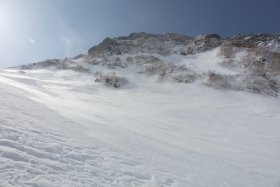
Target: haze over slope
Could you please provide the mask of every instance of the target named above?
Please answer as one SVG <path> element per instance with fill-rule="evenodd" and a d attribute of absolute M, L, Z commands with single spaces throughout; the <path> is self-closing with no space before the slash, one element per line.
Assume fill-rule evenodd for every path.
<path fill-rule="evenodd" d="M 280 55 L 279 34 L 270 34 L 237 36 L 225 40 L 217 35 L 204 35 L 192 37 L 177 34 L 155 35 L 144 33 L 132 33 L 131 35 L 112 39 L 108 38 L 98 45 L 90 49 L 86 54 L 63 60 L 55 59 L 0 71 L 0 83 L 1 104 L 0 113 L 0 185 L 5 186 L 266 186 L 280 186 L 280 159 L 279 139 L 280 126 L 279 89 Z"/>

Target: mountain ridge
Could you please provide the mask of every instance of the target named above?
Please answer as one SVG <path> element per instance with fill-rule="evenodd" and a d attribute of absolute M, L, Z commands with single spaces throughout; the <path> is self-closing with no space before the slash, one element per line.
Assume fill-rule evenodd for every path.
<path fill-rule="evenodd" d="M 137 65 L 139 69 L 134 73 L 157 76 L 157 80 L 170 80 L 174 82 L 187 83 L 192 83 L 197 81 L 203 84 L 217 89 L 228 90 L 244 91 L 277 97 L 280 89 L 280 34 L 255 34 L 238 35 L 228 38 L 223 38 L 216 34 L 192 36 L 187 36 L 180 34 L 171 33 L 165 34 L 153 34 L 141 32 L 142 33 L 132 33 L 126 36 L 111 38 L 106 38 L 101 42 L 88 50 L 88 54 L 83 54 L 62 60 L 58 59 L 52 59 L 33 64 L 20 66 L 20 69 L 46 68 L 53 67 L 59 70 L 67 69 L 85 73 L 92 73 L 95 77 L 95 81 L 99 82 L 103 82 L 107 85 L 106 81 L 115 87 L 121 87 L 124 82 L 128 82 L 124 75 L 118 78 L 110 73 L 104 73 L 104 67 L 109 71 L 115 70 L 115 74 L 121 69 L 129 69 L 130 66 Z M 190 66 L 198 66 L 195 62 L 188 64 L 188 58 L 194 58 L 205 53 L 211 55 L 208 57 L 217 63 L 212 67 L 208 65 L 208 58 L 204 59 L 205 63 L 199 66 L 203 68 L 203 72 L 198 72 Z M 217 71 L 213 68 L 217 65 L 218 69 L 224 68 L 225 71 L 234 71 L 234 73 L 229 74 Z M 216 54 L 209 54 L 214 50 Z M 209 67 L 208 70 L 201 66 Z M 98 68 L 102 69 L 100 74 Z M 116 81 L 122 81 L 118 84 Z M 180 62 L 185 61 L 185 63 Z"/>

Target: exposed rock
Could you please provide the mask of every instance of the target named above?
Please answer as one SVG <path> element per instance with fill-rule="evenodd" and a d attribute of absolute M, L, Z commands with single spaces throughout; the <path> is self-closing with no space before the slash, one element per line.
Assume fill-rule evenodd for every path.
<path fill-rule="evenodd" d="M 140 73 L 148 75 L 155 75 L 164 76 L 166 73 L 168 66 L 164 64 L 159 62 L 157 63 L 149 64 L 145 64 L 141 69 L 139 72 Z"/>
<path fill-rule="evenodd" d="M 130 56 L 126 58 L 127 63 L 132 64 L 133 64 L 133 58 Z"/>
<path fill-rule="evenodd" d="M 78 72 L 83 73 L 90 73 L 91 71 L 87 68 L 84 67 L 80 65 L 76 65 L 78 66 L 72 66 L 71 68 L 71 66 L 67 68 L 67 69 Z"/>
<path fill-rule="evenodd" d="M 280 34 L 258 34 L 256 35 L 252 34 L 248 34 L 246 35 L 236 35 L 232 37 L 227 39 L 227 40 L 231 45 L 236 47 L 251 48 L 265 48 L 275 52 L 280 52 Z"/>
<path fill-rule="evenodd" d="M 88 53 L 93 57 L 98 56 L 102 54 L 105 55 L 105 54 L 110 55 L 117 54 L 115 55 L 121 54 L 120 45 L 117 40 L 110 38 L 105 38 L 101 43 L 96 46 L 93 47 L 89 49 Z"/>
<path fill-rule="evenodd" d="M 89 49 L 88 53 L 92 56 L 97 57 L 96 56 L 125 54 L 129 54 L 144 53 L 153 54 L 168 55 L 174 53 L 179 53 L 175 50 L 179 45 L 182 48 L 187 45 L 191 44 L 194 39 L 193 37 L 176 34 L 172 33 L 164 34 L 160 34 L 138 33 L 133 33 L 127 36 L 114 38 L 107 38 L 102 42 L 96 46 Z"/>
<path fill-rule="evenodd" d="M 217 34 L 206 34 L 204 35 L 199 35 L 194 39 L 198 40 L 213 39 L 223 39 Z"/>
<path fill-rule="evenodd" d="M 275 48 L 275 42 L 280 43 L 280 34 L 263 34 L 255 35 L 249 34 L 251 35 L 238 35 L 231 38 L 222 44 L 220 48 L 221 50 L 220 54 L 227 59 L 223 64 L 230 68 L 237 66 L 244 71 L 247 75 L 243 79 L 242 86 L 243 84 L 243 90 L 260 94 L 276 96 L 279 92 L 280 78 L 279 80 L 280 72 L 280 52 L 277 52 L 276 48 L 272 49 L 270 44 L 273 43 Z M 239 59 L 236 57 L 239 56 Z"/>
<path fill-rule="evenodd" d="M 122 63 L 121 59 L 117 57 L 117 58 L 114 59 L 106 63 L 106 66 L 110 69 L 116 69 L 117 67 L 122 68 L 128 67 L 127 66 L 127 64 L 126 63 Z"/>
<path fill-rule="evenodd" d="M 135 55 L 133 62 L 136 62 L 134 63 L 142 65 L 145 64 L 150 64 L 161 63 L 159 58 L 152 55 L 137 55 L 136 57 Z"/>
<path fill-rule="evenodd" d="M 231 79 L 234 77 L 227 75 L 222 75 L 211 72 L 207 74 L 206 86 L 207 85 L 211 87 L 219 89 L 238 89 L 234 87 L 236 86 L 234 85 L 238 85 L 231 82 L 235 79 Z"/>
<path fill-rule="evenodd" d="M 60 59 L 50 59 L 40 62 L 29 64 L 28 65 L 24 65 L 20 66 L 21 69 L 25 69 L 40 68 L 52 67 L 57 66 L 62 62 Z"/>
<path fill-rule="evenodd" d="M 88 55 L 84 54 L 80 54 L 72 58 L 74 60 L 86 57 Z"/>
<path fill-rule="evenodd" d="M 265 78 L 267 77 L 256 76 L 252 75 L 246 77 L 243 82 L 244 84 L 244 91 L 247 91 L 259 94 L 266 95 L 274 96 L 274 97 L 278 96 L 280 85 L 276 80 Z"/>
<path fill-rule="evenodd" d="M 102 73 L 98 73 L 96 74 L 97 78 L 96 77 L 95 82 L 100 82 L 106 85 L 107 86 L 113 87 L 115 88 L 119 88 L 123 86 L 128 82 L 126 78 L 117 76 L 115 75 L 103 75 Z"/>
<path fill-rule="evenodd" d="M 196 76 L 193 74 L 179 74 L 181 75 L 176 75 L 172 77 L 173 81 L 181 83 L 193 83 L 195 80 Z"/>
<path fill-rule="evenodd" d="M 205 36 L 205 39 L 221 39 L 221 37 L 217 34 L 209 34 Z"/>
<path fill-rule="evenodd" d="M 210 72 L 212 73 L 207 74 L 206 85 L 217 89 L 232 90 L 237 90 L 250 92 L 259 94 L 263 95 L 267 95 L 275 97 L 277 97 L 280 89 L 280 84 L 275 80 L 255 75 L 243 75 L 239 74 L 235 75 L 223 75 L 214 73 Z"/>

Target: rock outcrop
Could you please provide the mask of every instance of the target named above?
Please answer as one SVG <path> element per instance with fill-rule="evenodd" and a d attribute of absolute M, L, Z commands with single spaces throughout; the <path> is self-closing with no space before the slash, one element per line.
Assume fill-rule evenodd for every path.
<path fill-rule="evenodd" d="M 133 33 L 129 35 L 124 37 L 111 38 L 107 38 L 103 40 L 100 44 L 89 49 L 88 54 L 94 57 L 108 55 L 131 54 L 140 53 L 157 54 L 161 55 L 180 54 L 184 55 L 192 53 L 202 52 L 216 47 L 221 44 L 221 37 L 215 34 L 205 35 L 202 37 L 196 38 L 198 37 L 186 36 L 184 35 L 171 33 L 167 34 L 159 34 L 137 33 Z"/>
<path fill-rule="evenodd" d="M 207 34 L 196 36 L 187 36 L 173 33 L 163 34 L 151 34 L 142 32 L 140 33 L 132 33 L 127 36 L 112 38 L 106 38 L 99 44 L 89 49 L 87 54 L 82 54 L 75 57 L 62 60 L 58 59 L 53 59 L 27 65 L 21 66 L 21 69 L 43 68 L 52 67 L 59 70 L 70 70 L 83 73 L 93 73 L 95 77 L 95 82 L 100 82 L 106 85 L 119 88 L 128 82 L 126 78 L 104 73 L 98 74 L 98 68 L 95 71 L 95 67 L 101 67 L 102 71 L 106 69 L 109 71 L 124 71 L 132 66 L 136 68 L 135 73 L 150 76 L 156 76 L 160 80 L 167 80 L 180 83 L 192 83 L 198 80 L 205 85 L 218 89 L 244 91 L 273 96 L 278 96 L 280 88 L 280 34 L 257 34 L 237 35 L 227 38 L 223 38 L 216 34 Z M 166 63 L 163 59 L 173 56 L 181 57 L 186 59 L 193 55 L 199 55 L 200 53 L 209 51 L 219 48 L 218 56 L 223 60 L 219 65 L 224 68 L 238 72 L 234 75 L 215 72 L 199 72 L 183 64 L 173 62 L 171 57 Z"/>

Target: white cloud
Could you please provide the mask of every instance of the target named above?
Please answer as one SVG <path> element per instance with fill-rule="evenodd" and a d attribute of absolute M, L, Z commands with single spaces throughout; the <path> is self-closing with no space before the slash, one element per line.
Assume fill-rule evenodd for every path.
<path fill-rule="evenodd" d="M 30 42 L 28 43 L 34 44 L 37 42 L 33 39 L 31 38 L 30 37 L 28 41 Z"/>

